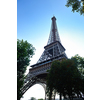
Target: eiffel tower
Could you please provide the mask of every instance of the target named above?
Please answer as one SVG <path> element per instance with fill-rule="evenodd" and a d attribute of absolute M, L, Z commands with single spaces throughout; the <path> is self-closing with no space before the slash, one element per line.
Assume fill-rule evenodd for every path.
<path fill-rule="evenodd" d="M 30 66 L 31 68 L 29 69 L 29 73 L 27 75 L 23 88 L 21 90 L 22 92 L 21 93 L 23 94 L 32 86 L 36 84 L 41 84 L 44 88 L 46 93 L 46 78 L 48 72 L 46 71 L 49 69 L 50 69 L 52 62 L 52 61 L 57 60 L 62 60 L 63 58 L 67 59 L 67 57 L 65 53 L 65 49 L 61 43 L 60 38 L 58 32 L 57 26 L 56 23 L 56 19 L 54 15 L 51 19 L 52 21 L 51 29 L 49 38 L 47 44 L 44 48 L 45 49 L 41 56 L 37 62 L 36 64 Z M 45 100 L 46 100 L 46 94 L 45 95 Z"/>

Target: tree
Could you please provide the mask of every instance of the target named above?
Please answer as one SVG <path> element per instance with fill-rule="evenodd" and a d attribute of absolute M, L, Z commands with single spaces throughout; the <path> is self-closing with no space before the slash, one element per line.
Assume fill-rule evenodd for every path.
<path fill-rule="evenodd" d="M 37 99 L 40 100 L 45 100 L 41 98 L 42 99 Z"/>
<path fill-rule="evenodd" d="M 84 14 L 84 0 L 67 0 L 67 4 L 64 6 L 68 7 L 72 6 L 72 11 L 75 12 L 75 11 L 80 13 L 81 15 Z"/>
<path fill-rule="evenodd" d="M 58 80 L 55 81 L 55 79 L 59 79 L 58 76 L 59 76 L 60 66 L 60 62 L 58 61 L 54 61 L 51 66 L 51 69 L 48 71 L 49 73 L 47 77 L 47 95 L 49 96 L 49 100 L 51 100 L 52 94 L 55 89 L 55 86 Z"/>
<path fill-rule="evenodd" d="M 34 54 L 34 52 L 35 48 L 31 45 L 33 44 L 31 44 L 26 41 L 21 40 L 17 39 L 17 100 L 21 100 L 20 99 L 22 96 L 20 92 L 22 92 L 20 90 L 22 87 L 24 83 L 25 76 L 25 72 L 27 68 L 28 64 L 29 66 L 30 59 Z"/>
<path fill-rule="evenodd" d="M 80 85 L 80 90 L 84 94 L 84 58 L 78 55 L 77 53 L 74 57 L 70 58 L 73 59 L 75 61 L 76 65 L 80 73 L 81 73 L 81 79 L 79 80 L 80 81 L 80 84 L 78 82 L 77 85 Z M 80 94 L 80 95 L 82 95 Z M 80 84 L 81 84 L 81 85 Z"/>
<path fill-rule="evenodd" d="M 30 100 L 35 100 L 37 99 L 33 97 L 32 96 Z"/>
<path fill-rule="evenodd" d="M 49 94 L 50 98 L 52 97 L 52 93 L 54 90 L 58 92 L 60 95 L 60 100 L 61 100 L 61 95 L 63 95 L 66 100 L 67 96 L 69 96 L 70 100 L 74 99 L 73 98 L 73 95 L 77 94 L 75 93 L 79 94 L 82 89 L 80 88 L 84 85 L 79 84 L 83 82 L 82 80 L 82 76 L 77 67 L 77 64 L 75 60 L 73 59 L 68 59 L 66 60 L 58 61 L 54 61 L 51 66 L 51 70 L 50 68 L 49 73 L 47 77 L 47 94 Z"/>
<path fill-rule="evenodd" d="M 84 58 L 80 56 L 77 54 L 74 56 L 70 58 L 74 60 L 75 60 L 76 64 L 77 67 L 80 72 L 81 72 L 82 76 L 84 76 Z"/>

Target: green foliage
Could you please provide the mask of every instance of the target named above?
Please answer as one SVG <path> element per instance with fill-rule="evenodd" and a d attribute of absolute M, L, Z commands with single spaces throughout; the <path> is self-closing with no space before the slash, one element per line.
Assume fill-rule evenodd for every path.
<path fill-rule="evenodd" d="M 26 41 L 21 40 L 17 39 L 17 100 L 21 100 L 19 99 L 23 96 L 20 94 L 20 89 L 21 89 L 24 83 L 25 75 L 24 75 L 28 65 L 29 65 L 30 59 L 34 54 L 34 52 L 35 48 L 29 43 Z"/>
<path fill-rule="evenodd" d="M 40 100 L 45 100 L 41 98 L 42 99 L 37 99 Z"/>
<path fill-rule="evenodd" d="M 61 69 L 59 69 L 60 67 L 60 62 L 58 61 L 54 61 L 51 66 L 51 70 L 50 68 L 49 73 L 47 79 L 47 94 L 49 97 L 50 100 L 52 95 L 52 91 L 53 91 L 56 89 L 54 88 L 56 84 L 55 79 L 59 79 L 58 77 L 59 73 L 58 71 Z M 53 67 L 52 68 L 52 66 L 53 66 Z M 57 80 L 57 81 L 58 81 L 59 80 Z M 52 83 L 53 83 L 53 84 L 52 85 Z"/>
<path fill-rule="evenodd" d="M 37 99 L 33 97 L 32 96 L 30 100 L 35 100 Z"/>
<path fill-rule="evenodd" d="M 72 7 L 72 11 L 75 12 L 75 11 L 80 13 L 81 15 L 84 14 L 84 0 L 67 0 L 67 4 L 64 6 L 70 7 L 71 6 Z"/>
<path fill-rule="evenodd" d="M 49 99 L 51 98 L 52 94 L 52 93 L 54 90 L 58 92 L 59 94 L 64 96 L 65 100 L 67 95 L 68 97 L 69 95 L 70 100 L 72 97 L 74 92 L 75 95 L 75 93 L 78 94 L 81 92 L 79 91 L 83 92 L 84 90 L 84 80 L 79 70 L 78 69 L 77 65 L 78 65 L 75 59 L 68 59 L 66 60 L 58 61 L 54 61 L 51 66 L 51 70 L 50 68 L 49 73 L 47 77 L 47 94 L 49 95 Z"/>
<path fill-rule="evenodd" d="M 78 80 L 81 82 L 76 84 L 77 85 L 79 85 L 81 86 L 79 87 L 81 92 L 84 94 L 84 58 L 79 56 L 77 53 L 75 56 L 70 59 L 73 59 L 76 64 L 77 67 L 81 75 L 81 80 Z M 81 84 L 82 85 L 80 85 L 80 84 Z"/>
<path fill-rule="evenodd" d="M 84 75 L 84 58 L 79 56 L 77 53 L 75 56 L 70 59 L 73 59 L 76 63 L 76 65 L 78 69 L 82 75 L 83 77 Z"/>

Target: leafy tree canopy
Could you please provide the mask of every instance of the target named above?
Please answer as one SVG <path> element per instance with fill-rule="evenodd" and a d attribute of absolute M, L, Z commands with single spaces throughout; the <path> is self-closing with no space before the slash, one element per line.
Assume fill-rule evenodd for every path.
<path fill-rule="evenodd" d="M 17 39 L 17 100 L 21 100 L 19 99 L 23 96 L 20 94 L 20 89 L 21 89 L 24 83 L 24 81 L 25 75 L 24 75 L 28 65 L 29 65 L 30 59 L 34 54 L 34 52 L 35 48 L 31 45 L 33 44 L 31 44 L 26 41 L 21 40 Z"/>
<path fill-rule="evenodd" d="M 58 61 L 54 61 L 51 66 L 51 70 L 50 68 L 49 73 L 47 79 L 47 96 L 48 94 L 50 99 L 52 97 L 52 93 L 54 90 L 58 92 L 59 94 L 63 95 L 66 100 L 66 96 L 69 96 L 70 100 L 72 97 L 74 92 L 75 95 L 75 93 L 78 94 L 81 92 L 79 91 L 83 92 L 84 88 L 84 80 L 79 70 L 78 69 L 77 65 L 78 65 L 75 59 L 68 59 L 66 60 Z"/>
<path fill-rule="evenodd" d="M 42 99 L 37 99 L 40 100 L 45 100 L 41 98 Z"/>
<path fill-rule="evenodd" d="M 75 11 L 80 13 L 81 15 L 84 14 L 84 0 L 67 0 L 67 4 L 64 6 L 68 7 L 72 7 L 72 11 L 75 12 Z"/>
<path fill-rule="evenodd" d="M 33 97 L 32 96 L 30 100 L 35 100 L 37 99 Z"/>
<path fill-rule="evenodd" d="M 76 65 L 78 69 L 84 77 L 84 58 L 80 56 L 77 54 L 76 55 L 71 58 L 71 59 L 75 60 L 76 64 Z"/>

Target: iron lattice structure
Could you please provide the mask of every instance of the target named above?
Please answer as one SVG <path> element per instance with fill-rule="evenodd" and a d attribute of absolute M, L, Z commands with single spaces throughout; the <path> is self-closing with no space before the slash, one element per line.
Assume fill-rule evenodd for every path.
<path fill-rule="evenodd" d="M 46 61 L 53 58 L 63 54 L 63 57 L 64 55 L 66 59 L 67 57 L 65 53 L 65 48 L 62 46 L 58 32 L 57 26 L 56 23 L 56 19 L 54 16 L 52 19 L 52 22 L 50 34 L 48 41 L 47 46 L 44 47 L 45 50 L 44 51 L 40 58 L 37 62 L 38 63 L 45 61 Z"/>
<path fill-rule="evenodd" d="M 57 27 L 56 22 L 56 18 L 54 16 L 52 19 L 52 22 L 50 34 L 47 45 L 48 45 L 56 41 L 59 41 L 61 44 L 60 37 L 59 36 Z"/>
<path fill-rule="evenodd" d="M 49 69 L 50 69 L 52 62 L 52 61 L 57 60 L 62 60 L 63 58 L 67 59 L 67 57 L 65 53 L 65 48 L 62 46 L 58 32 L 57 26 L 56 23 L 56 19 L 54 15 L 51 19 L 52 19 L 51 30 L 50 29 L 50 34 L 47 44 L 44 48 L 45 49 L 41 56 L 37 62 L 37 63 L 29 67 L 31 67 L 29 70 L 29 72 L 26 78 L 25 83 L 21 90 L 21 93 L 24 94 L 29 88 L 35 84 L 39 83 L 40 84 L 44 87 L 45 91 L 45 94 L 46 92 L 46 77 L 48 72 L 46 71 Z M 46 94 L 45 95 L 45 100 L 46 100 Z"/>

